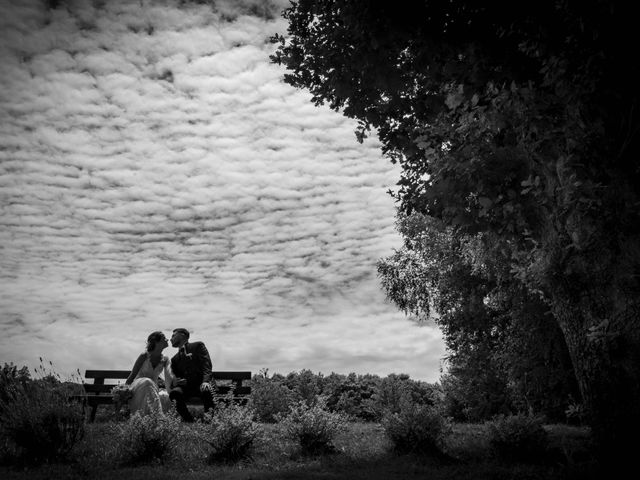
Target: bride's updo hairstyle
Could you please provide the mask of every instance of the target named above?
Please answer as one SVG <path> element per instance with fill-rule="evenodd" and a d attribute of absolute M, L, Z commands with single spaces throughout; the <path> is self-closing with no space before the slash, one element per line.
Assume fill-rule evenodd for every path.
<path fill-rule="evenodd" d="M 163 340 L 167 340 L 163 332 L 159 331 L 155 331 L 150 334 L 147 339 L 147 346 L 146 348 L 148 352 L 149 352 L 153 351 L 157 343 Z"/>

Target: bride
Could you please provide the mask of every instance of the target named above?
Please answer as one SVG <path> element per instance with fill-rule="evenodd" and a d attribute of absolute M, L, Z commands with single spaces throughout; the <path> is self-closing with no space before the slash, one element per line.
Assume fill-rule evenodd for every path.
<path fill-rule="evenodd" d="M 142 414 L 147 414 L 156 411 L 167 412 L 171 405 L 169 394 L 171 383 L 173 378 L 168 357 L 163 355 L 162 351 L 168 347 L 168 342 L 163 332 L 157 331 L 151 333 L 148 337 L 146 351 L 138 357 L 125 384 L 130 385 L 133 396 L 129 402 L 131 415 L 138 411 Z M 166 390 L 158 387 L 158 378 L 163 373 Z"/>

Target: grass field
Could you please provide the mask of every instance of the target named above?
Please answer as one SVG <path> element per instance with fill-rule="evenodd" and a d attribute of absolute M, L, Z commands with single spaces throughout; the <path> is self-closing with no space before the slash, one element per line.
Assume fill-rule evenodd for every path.
<path fill-rule="evenodd" d="M 185 438 L 163 462 L 128 467 L 120 462 L 113 434 L 114 422 L 88 424 L 86 435 L 73 452 L 69 464 L 34 467 L 0 466 L 0 479 L 70 479 L 157 480 L 178 478 L 191 480 L 230 479 L 234 480 L 299 479 L 323 480 L 348 479 L 388 480 L 403 479 L 524 479 L 541 480 L 597 478 L 590 450 L 590 438 L 588 429 L 559 425 L 545 427 L 549 434 L 549 453 L 534 464 L 517 464 L 498 460 L 492 455 L 485 425 L 455 425 L 447 447 L 452 459 L 447 461 L 412 455 L 398 455 L 393 452 L 381 426 L 375 423 L 350 423 L 347 429 L 336 438 L 334 453 L 311 457 L 301 455 L 295 443 L 285 438 L 277 425 L 265 424 L 252 458 L 230 465 L 207 463 L 207 445 L 196 438 L 193 425 L 183 425 Z"/>

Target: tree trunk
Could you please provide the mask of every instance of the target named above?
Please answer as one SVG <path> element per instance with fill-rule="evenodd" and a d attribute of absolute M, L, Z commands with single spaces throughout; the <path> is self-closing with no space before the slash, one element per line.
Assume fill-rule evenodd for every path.
<path fill-rule="evenodd" d="M 568 289 L 556 286 L 552 299 L 552 308 L 562 330 L 571 356 L 576 376 L 587 413 L 598 453 L 603 466 L 610 468 L 630 463 L 636 453 L 633 440 L 640 432 L 640 344 L 638 299 L 622 302 L 616 301 L 617 295 L 612 288 L 582 292 L 578 303 L 574 295 L 569 295 Z"/>

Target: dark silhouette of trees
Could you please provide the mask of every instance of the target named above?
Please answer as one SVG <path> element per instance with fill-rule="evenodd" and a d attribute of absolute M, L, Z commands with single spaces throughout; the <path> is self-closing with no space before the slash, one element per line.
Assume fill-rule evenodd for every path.
<path fill-rule="evenodd" d="M 640 242 L 638 144 L 638 63 L 626 52 L 639 41 L 630 2 L 600 0 L 523 2 L 421 1 L 399 3 L 370 0 L 299 0 L 283 13 L 289 24 L 287 37 L 274 36 L 278 47 L 271 60 L 286 67 L 285 82 L 311 92 L 314 103 L 324 103 L 359 122 L 356 134 L 361 139 L 373 130 L 380 139 L 384 153 L 403 168 L 396 195 L 400 211 L 407 215 L 415 211 L 440 220 L 457 235 L 481 235 L 481 250 L 500 253 L 508 263 L 511 281 L 544 300 L 564 337 L 576 376 L 603 459 L 617 461 L 632 456 L 628 441 L 640 428 L 640 284 Z"/>

